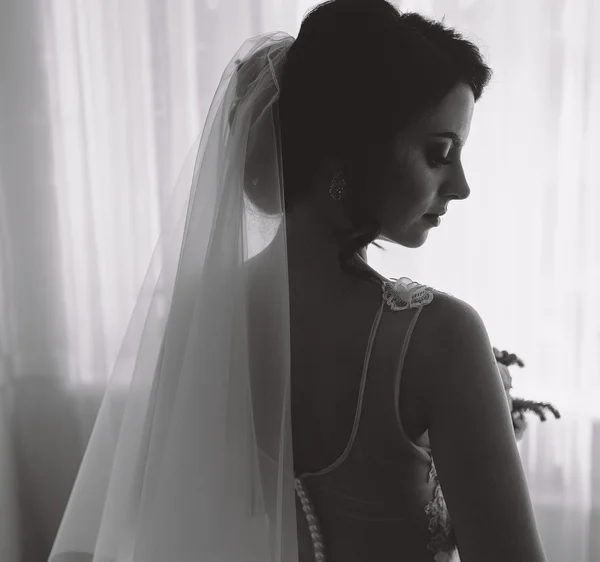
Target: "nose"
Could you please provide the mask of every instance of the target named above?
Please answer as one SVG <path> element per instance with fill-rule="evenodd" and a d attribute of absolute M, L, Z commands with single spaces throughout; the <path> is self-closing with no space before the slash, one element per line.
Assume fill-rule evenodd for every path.
<path fill-rule="evenodd" d="M 464 200 L 464 199 L 468 198 L 471 192 L 470 188 L 467 182 L 465 181 L 460 184 L 460 187 L 455 190 L 456 192 L 456 198 L 460 200 Z"/>
<path fill-rule="evenodd" d="M 469 197 L 471 190 L 468 183 L 462 166 L 460 166 L 454 176 L 447 182 L 446 189 L 446 195 L 453 199 L 463 200 Z"/>

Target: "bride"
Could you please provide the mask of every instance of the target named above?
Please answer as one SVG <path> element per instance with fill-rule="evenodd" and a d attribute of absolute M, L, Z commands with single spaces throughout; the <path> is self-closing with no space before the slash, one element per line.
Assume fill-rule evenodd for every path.
<path fill-rule="evenodd" d="M 414 13 L 401 13 L 385 0 L 332 0 L 319 5 L 304 18 L 297 40 L 282 32 L 248 39 L 224 72 L 201 137 L 174 191 L 168 221 L 150 267 L 55 542 L 50 562 L 297 562 L 436 561 L 489 562 L 545 562 L 504 392 L 489 337 L 477 312 L 461 300 L 403 277 L 387 280 L 367 264 L 366 248 L 379 239 L 413 248 L 423 246 L 431 229 L 440 227 L 451 201 L 465 201 L 470 191 L 460 157 L 468 137 L 474 106 L 492 76 L 476 47 L 452 29 Z"/>

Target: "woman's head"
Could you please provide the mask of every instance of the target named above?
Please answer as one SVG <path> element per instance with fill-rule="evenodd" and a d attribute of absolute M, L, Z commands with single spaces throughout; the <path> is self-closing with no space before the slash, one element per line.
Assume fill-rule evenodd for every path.
<path fill-rule="evenodd" d="M 397 134 L 391 145 L 391 156 L 382 168 L 384 172 L 377 185 L 381 191 L 383 203 L 377 213 L 381 235 L 394 242 L 410 248 L 421 246 L 425 241 L 430 228 L 437 224 L 431 215 L 444 215 L 451 200 L 461 200 L 469 197 L 470 191 L 460 158 L 461 151 L 468 137 L 475 102 L 473 93 L 470 87 L 461 82 L 453 87 L 432 113 L 412 123 Z"/>
<path fill-rule="evenodd" d="M 283 72 L 279 102 L 286 208 L 292 215 L 296 205 L 317 200 L 315 179 L 323 169 L 342 170 L 347 183 L 344 198 L 339 202 L 350 228 L 339 234 L 342 263 L 380 236 L 413 248 L 424 242 L 429 224 L 422 219 L 423 214 L 443 212 L 449 200 L 466 198 L 469 192 L 459 158 L 460 150 L 449 138 L 428 136 L 433 133 L 451 132 L 465 140 L 468 134 L 474 104 L 491 78 L 491 70 L 485 64 L 477 47 L 450 28 L 415 13 L 401 13 L 385 0 L 331 0 L 316 7 L 304 18 L 298 37 L 289 49 Z M 439 163 L 445 159 L 453 163 Z"/>

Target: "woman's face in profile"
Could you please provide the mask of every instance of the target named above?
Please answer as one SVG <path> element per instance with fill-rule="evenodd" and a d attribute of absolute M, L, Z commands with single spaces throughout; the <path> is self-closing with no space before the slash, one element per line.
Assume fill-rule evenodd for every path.
<path fill-rule="evenodd" d="M 449 202 L 454 199 L 462 200 L 468 197 L 470 192 L 460 158 L 462 149 L 468 137 L 475 103 L 471 87 L 461 83 L 454 87 L 435 110 L 427 117 L 412 125 L 398 134 L 394 142 L 391 165 L 383 180 L 383 201 L 380 216 L 383 237 L 403 246 L 414 248 L 421 246 L 426 240 L 430 229 L 434 228 L 438 220 L 428 215 L 439 215 L 445 213 Z"/>

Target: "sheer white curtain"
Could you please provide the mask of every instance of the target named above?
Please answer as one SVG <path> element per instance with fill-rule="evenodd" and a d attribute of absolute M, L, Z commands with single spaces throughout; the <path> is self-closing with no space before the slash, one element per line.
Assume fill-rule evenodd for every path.
<path fill-rule="evenodd" d="M 0 3 L 0 355 L 0 561 L 5 562 L 43 562 L 48 553 L 156 238 L 169 191 L 189 147 L 198 135 L 222 69 L 246 37 L 277 28 L 295 35 L 303 13 L 318 2 L 303 0 L 89 0 L 85 2 L 28 0 Z M 596 397 L 600 396 L 600 231 L 593 218 L 600 212 L 600 180 L 592 156 L 600 153 L 600 45 L 591 30 L 600 29 L 600 7 L 592 0 L 503 0 L 414 1 L 399 2 L 400 7 L 440 18 L 472 36 L 483 48 L 496 74 L 478 107 L 463 158 L 473 191 L 468 201 L 453 204 L 442 228 L 433 232 L 424 248 L 370 252 L 373 264 L 389 276 L 407 275 L 472 302 L 485 319 L 495 345 L 525 357 L 528 367 L 515 375 L 515 395 L 555 402 L 564 418 L 540 425 L 533 420 L 521 448 L 549 560 L 581 562 L 600 560 L 599 528 L 600 443 Z"/>

